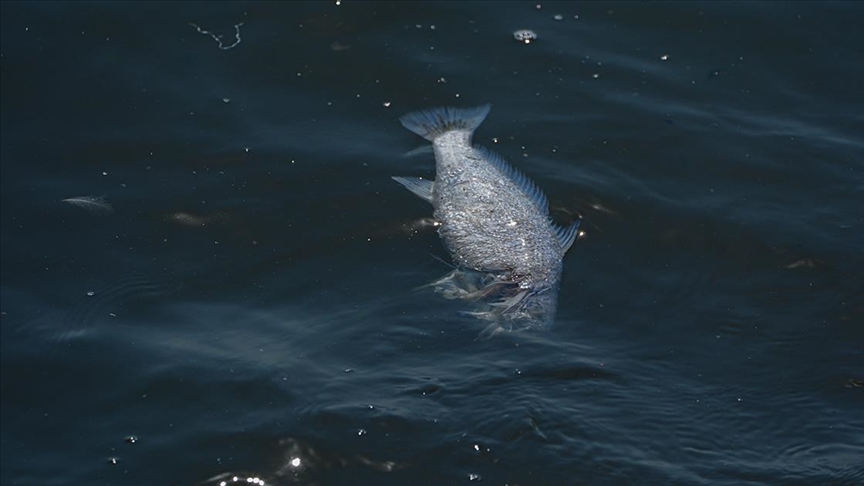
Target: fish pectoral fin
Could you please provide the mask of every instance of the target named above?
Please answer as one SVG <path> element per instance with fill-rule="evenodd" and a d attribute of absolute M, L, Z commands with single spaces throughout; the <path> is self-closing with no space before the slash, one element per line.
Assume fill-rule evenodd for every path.
<path fill-rule="evenodd" d="M 513 308 L 523 300 L 528 294 L 528 290 L 523 290 L 508 297 L 503 298 L 498 301 L 491 304 L 492 307 L 496 308 L 501 309 L 501 312 L 506 312 Z"/>
<path fill-rule="evenodd" d="M 434 153 L 433 145 L 429 144 L 425 144 L 407 152 L 402 155 L 406 158 L 414 157 L 422 155 L 433 155 Z"/>
<path fill-rule="evenodd" d="M 434 181 L 417 177 L 406 177 L 394 176 L 391 178 L 419 197 L 431 203 L 432 203 Z"/>
<path fill-rule="evenodd" d="M 502 332 L 506 332 L 504 328 L 499 324 L 495 322 L 487 326 L 475 339 L 475 341 L 484 341 L 490 339 L 495 336 Z"/>
<path fill-rule="evenodd" d="M 553 229 L 562 248 L 562 256 L 566 253 L 573 244 L 578 234 L 578 231 L 582 220 L 576 220 L 574 223 L 567 227 L 560 226 L 551 222 Z"/>

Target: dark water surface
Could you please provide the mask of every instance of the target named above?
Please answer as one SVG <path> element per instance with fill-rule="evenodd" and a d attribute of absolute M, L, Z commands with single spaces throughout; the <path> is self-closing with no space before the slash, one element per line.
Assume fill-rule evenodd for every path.
<path fill-rule="evenodd" d="M 864 484 L 864 39 L 864 4 L 858 2 L 504 3 L 366 3 L 347 0 L 310 3 L 2 3 L 0 70 L 2 250 L 2 426 L 0 482 L 4 485 L 215 485 L 223 481 L 274 484 Z M 433 175 L 432 154 L 403 155 L 425 143 L 398 124 L 398 115 L 440 105 L 471 106 L 488 102 L 495 105 L 475 140 L 495 149 L 543 187 L 559 222 L 582 217 L 585 233 L 566 257 L 557 323 L 552 328 L 477 339 L 485 324 L 459 313 L 466 308 L 420 287 L 447 273 L 446 255 L 434 230 L 417 223 L 431 208 L 389 179 L 391 175 Z M 89 210 L 61 200 L 78 196 L 103 196 L 114 211 Z M 511 34 L 533 28 L 538 41 L 520 45 Z"/>

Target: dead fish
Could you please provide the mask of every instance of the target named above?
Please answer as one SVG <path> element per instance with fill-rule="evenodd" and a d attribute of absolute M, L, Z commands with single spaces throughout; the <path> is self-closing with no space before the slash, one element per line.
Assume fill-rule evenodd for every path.
<path fill-rule="evenodd" d="M 432 142 L 436 165 L 436 179 L 432 180 L 416 177 L 392 177 L 418 197 L 431 203 L 439 234 L 456 265 L 455 271 L 432 284 L 446 297 L 455 298 L 486 304 L 471 315 L 494 321 L 493 332 L 552 324 L 555 317 L 564 256 L 577 237 L 580 219 L 565 228 L 551 221 L 546 196 L 535 183 L 496 154 L 483 147 L 472 145 L 472 134 L 489 113 L 490 105 L 464 109 L 448 107 L 410 113 L 399 119 L 404 127 Z"/>

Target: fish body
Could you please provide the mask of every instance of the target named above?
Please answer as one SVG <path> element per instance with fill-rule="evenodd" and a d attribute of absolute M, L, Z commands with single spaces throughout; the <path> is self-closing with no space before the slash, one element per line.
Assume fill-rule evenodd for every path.
<path fill-rule="evenodd" d="M 579 221 L 566 228 L 555 225 L 549 217 L 547 199 L 541 190 L 529 179 L 496 154 L 482 147 L 472 145 L 472 134 L 488 113 L 490 107 L 486 105 L 469 109 L 441 108 L 408 114 L 399 119 L 405 127 L 432 142 L 436 165 L 436 179 L 431 181 L 418 178 L 394 177 L 401 184 L 433 205 L 435 218 L 439 223 L 439 235 L 458 267 L 451 275 L 437 282 L 438 289 L 449 295 L 486 303 L 489 310 L 473 314 L 499 322 L 507 329 L 552 323 L 557 305 L 557 294 L 563 266 L 562 259 L 576 237 Z"/>

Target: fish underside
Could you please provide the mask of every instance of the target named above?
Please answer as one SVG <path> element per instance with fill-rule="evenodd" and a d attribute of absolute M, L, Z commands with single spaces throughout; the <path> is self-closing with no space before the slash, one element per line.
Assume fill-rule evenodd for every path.
<path fill-rule="evenodd" d="M 435 181 L 416 177 L 392 177 L 411 192 L 432 204 L 439 234 L 454 263 L 454 270 L 442 278 L 429 284 L 442 297 L 471 302 L 474 308 L 469 314 L 491 322 L 485 333 L 492 334 L 506 330 L 515 330 L 550 325 L 555 317 L 564 255 L 572 245 L 578 233 L 579 220 L 566 227 L 555 224 L 550 218 L 546 196 L 532 181 L 493 152 L 471 143 L 472 134 L 489 112 L 489 104 L 474 108 L 440 108 L 412 113 L 399 118 L 403 126 L 432 142 L 436 163 Z"/>

